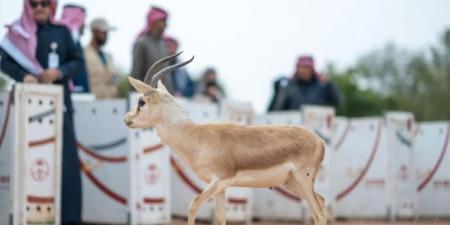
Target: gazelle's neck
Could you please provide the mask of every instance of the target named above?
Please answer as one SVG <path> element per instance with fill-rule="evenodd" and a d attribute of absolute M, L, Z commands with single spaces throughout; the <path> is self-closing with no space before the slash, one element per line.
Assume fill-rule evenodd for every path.
<path fill-rule="evenodd" d="M 174 100 L 169 104 L 165 104 L 161 109 L 161 115 L 162 119 L 155 124 L 155 128 L 159 137 L 163 143 L 169 146 L 173 150 L 180 156 L 189 161 L 194 153 L 186 146 L 186 141 L 189 136 L 190 131 L 188 130 L 195 125 L 187 116 L 183 111 L 180 106 L 177 105 Z"/>

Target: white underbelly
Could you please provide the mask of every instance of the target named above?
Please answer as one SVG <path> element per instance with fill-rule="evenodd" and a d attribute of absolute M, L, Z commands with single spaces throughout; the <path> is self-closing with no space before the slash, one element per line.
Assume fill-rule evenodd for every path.
<path fill-rule="evenodd" d="M 289 162 L 272 167 L 264 169 L 252 170 L 248 170 L 240 171 L 237 173 L 232 186 L 245 187 L 253 187 L 257 188 L 272 187 L 279 186 L 285 184 L 293 167 L 292 163 Z"/>

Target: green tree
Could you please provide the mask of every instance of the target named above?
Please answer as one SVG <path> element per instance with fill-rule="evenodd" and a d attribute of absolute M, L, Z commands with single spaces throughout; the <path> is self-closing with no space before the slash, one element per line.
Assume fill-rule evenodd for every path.
<path fill-rule="evenodd" d="M 367 116 L 376 116 L 382 114 L 382 112 L 388 108 L 394 108 L 395 105 L 392 99 L 388 95 L 387 97 L 371 89 L 362 89 L 358 83 L 361 72 L 357 69 L 352 68 L 340 73 L 335 70 L 332 66 L 328 66 L 327 73 L 331 75 L 334 83 L 338 86 L 342 100 L 340 105 L 337 109 L 337 115 L 352 117 Z"/>
<path fill-rule="evenodd" d="M 359 75 L 358 78 L 364 81 L 368 85 L 369 89 L 375 91 L 387 100 L 384 105 L 386 110 L 393 109 L 413 112 L 418 120 L 446 120 L 450 119 L 450 30 L 447 30 L 442 37 L 440 43 L 423 52 L 412 52 L 399 48 L 392 44 L 387 44 L 384 48 L 372 52 L 362 57 L 358 62 L 356 66 Z"/>

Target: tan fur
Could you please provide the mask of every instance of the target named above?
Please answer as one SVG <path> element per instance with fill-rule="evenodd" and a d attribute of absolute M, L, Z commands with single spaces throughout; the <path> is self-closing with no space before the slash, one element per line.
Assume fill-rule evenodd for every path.
<path fill-rule="evenodd" d="M 130 77 L 131 84 L 144 95 L 140 98 L 145 101 L 145 105 L 139 109 L 134 108 L 126 115 L 124 122 L 131 128 L 143 128 L 154 127 L 163 143 L 169 146 L 184 160 L 202 180 L 209 183 L 208 187 L 191 202 L 188 218 L 188 225 L 194 225 L 195 215 L 200 205 L 211 198 L 216 196 L 220 197 L 227 187 L 232 186 L 261 187 L 284 186 L 302 198 L 306 198 L 312 209 L 314 218 L 316 224 L 326 224 L 326 213 L 323 198 L 314 191 L 314 180 L 324 156 L 324 143 L 316 134 L 304 128 L 296 126 L 269 125 L 265 126 L 247 126 L 235 124 L 214 124 L 202 125 L 196 124 L 186 117 L 171 95 L 167 92 L 160 82 L 158 89 L 154 89 L 147 85 Z M 223 218 L 222 210 L 216 210 L 217 218 Z"/>
<path fill-rule="evenodd" d="M 210 125 L 192 125 L 185 128 L 190 137 L 189 141 L 192 148 L 188 150 L 196 153 L 197 158 L 202 158 L 203 155 L 207 155 L 219 170 L 225 170 L 224 178 L 235 175 L 238 171 L 245 170 L 262 169 L 281 164 L 290 159 L 304 169 L 311 163 L 310 160 L 315 161 L 315 164 L 320 164 L 323 157 L 323 153 L 315 151 L 322 143 L 320 139 L 314 134 L 301 127 L 289 126 L 244 126 L 236 124 L 212 124 Z M 210 162 L 195 162 L 201 165 Z M 314 168 L 310 168 L 312 173 L 315 173 Z M 311 139 L 316 141 L 310 141 Z"/>

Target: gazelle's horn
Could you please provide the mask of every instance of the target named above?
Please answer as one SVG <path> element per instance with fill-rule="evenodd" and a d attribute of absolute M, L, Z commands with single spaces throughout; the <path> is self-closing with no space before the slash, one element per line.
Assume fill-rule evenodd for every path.
<path fill-rule="evenodd" d="M 161 70 L 155 74 L 153 76 L 150 82 L 150 86 L 154 88 L 157 88 L 158 82 L 159 81 L 161 76 L 167 73 L 169 73 L 193 61 L 194 57 L 193 55 L 191 58 L 192 59 L 187 60 L 187 61 L 175 64 L 176 65 L 169 66 Z"/>
<path fill-rule="evenodd" d="M 183 53 L 182 50 L 181 52 L 171 55 L 165 57 L 160 59 L 151 66 L 147 72 L 144 79 L 144 83 L 148 83 L 150 80 L 153 74 L 162 69 L 164 65 L 165 64 L 178 56 Z"/>

